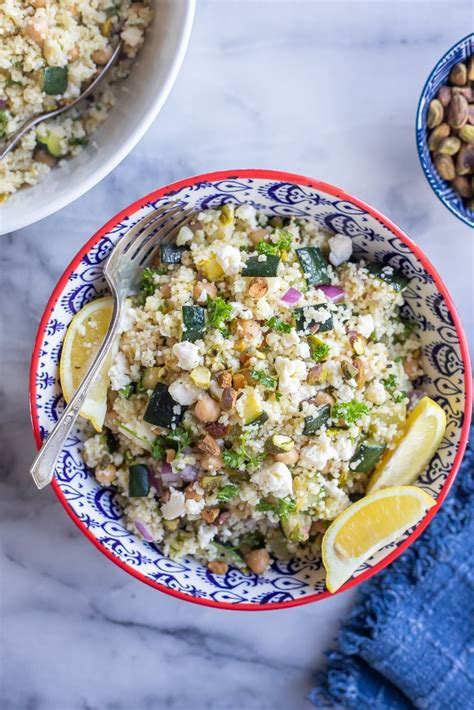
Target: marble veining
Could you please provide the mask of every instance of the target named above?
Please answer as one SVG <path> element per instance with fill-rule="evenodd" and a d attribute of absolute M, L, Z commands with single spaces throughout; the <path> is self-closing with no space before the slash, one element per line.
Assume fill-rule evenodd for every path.
<path fill-rule="evenodd" d="M 269 0 L 199 0 L 193 35 L 183 69 L 165 107 L 148 134 L 114 173 L 75 203 L 38 224 L 2 238 L 0 257 L 0 426 L 1 458 L 0 493 L 0 708 L 7 710 L 202 710 L 304 710 L 312 672 L 323 664 L 323 652 L 335 634 L 339 618 L 351 607 L 352 592 L 312 605 L 280 612 L 238 613 L 202 608 L 170 598 L 134 580 L 106 560 L 78 532 L 50 491 L 37 492 L 27 473 L 34 449 L 28 420 L 27 395 L 29 358 L 37 324 L 55 281 L 77 250 L 114 212 L 153 188 L 189 174 L 232 167 L 273 167 L 311 175 L 343 187 L 382 210 L 424 248 L 450 289 L 473 345 L 472 276 L 474 249 L 470 228 L 455 219 L 434 196 L 417 161 L 414 124 L 417 101 L 427 74 L 444 51 L 469 30 L 471 3 L 452 0 L 405 2 Z"/>

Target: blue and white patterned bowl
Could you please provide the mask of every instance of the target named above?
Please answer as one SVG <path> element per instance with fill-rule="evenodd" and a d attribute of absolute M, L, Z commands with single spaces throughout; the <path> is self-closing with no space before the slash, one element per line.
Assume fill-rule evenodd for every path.
<path fill-rule="evenodd" d="M 459 194 L 451 187 L 449 183 L 440 177 L 434 165 L 428 146 L 426 121 L 429 104 L 436 95 L 440 87 L 446 83 L 452 67 L 457 63 L 465 60 L 474 53 L 474 34 L 470 34 L 461 40 L 446 52 L 436 65 L 429 76 L 423 88 L 417 110 L 416 125 L 416 136 L 419 158 L 425 174 L 434 192 L 450 211 L 469 226 L 474 227 L 474 213 L 468 210 Z"/>
<path fill-rule="evenodd" d="M 271 215 L 306 217 L 316 220 L 323 227 L 348 235 L 353 239 L 355 255 L 391 265 L 411 278 L 406 294 L 406 313 L 420 325 L 426 375 L 423 387 L 446 411 L 448 422 L 446 435 L 439 450 L 418 483 L 438 500 L 421 523 L 395 543 L 382 550 L 360 569 L 343 589 L 368 578 L 398 556 L 420 533 L 435 513 L 446 495 L 458 468 L 467 439 L 470 409 L 470 367 L 465 339 L 452 301 L 442 281 L 424 255 L 396 226 L 372 208 L 333 186 L 296 175 L 272 171 L 236 170 L 194 177 L 156 191 L 133 204 L 108 222 L 84 247 L 65 271 L 51 297 L 40 324 L 32 359 L 30 389 L 32 420 L 38 447 L 51 430 L 63 407 L 59 378 L 59 357 L 66 328 L 77 311 L 87 302 L 103 294 L 105 289 L 101 266 L 112 248 L 128 228 L 161 203 L 171 199 L 198 210 L 231 202 L 235 204 L 250 203 Z M 225 576 L 215 576 L 193 559 L 173 561 L 163 556 L 158 547 L 134 536 L 124 527 L 121 510 L 112 491 L 100 487 L 83 462 L 81 454 L 82 433 L 78 428 L 69 439 L 60 459 L 52 485 L 61 503 L 83 533 L 107 556 L 138 579 L 179 598 L 221 608 L 244 609 L 275 609 L 316 601 L 327 596 L 321 559 L 310 555 L 303 559 L 274 563 L 271 569 L 261 577 L 231 568 Z"/>

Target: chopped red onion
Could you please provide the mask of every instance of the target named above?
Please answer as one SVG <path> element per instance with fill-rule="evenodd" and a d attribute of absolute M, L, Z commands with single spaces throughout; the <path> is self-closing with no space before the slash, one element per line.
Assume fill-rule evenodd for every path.
<path fill-rule="evenodd" d="M 327 285 L 322 285 L 317 287 L 325 294 L 326 298 L 334 303 L 337 303 L 343 300 L 345 296 L 345 293 L 343 289 L 337 286 Z"/>
<path fill-rule="evenodd" d="M 199 471 L 198 467 L 188 464 L 184 468 L 179 474 L 184 482 L 189 482 L 193 481 L 197 478 Z"/>
<path fill-rule="evenodd" d="M 219 516 L 216 521 L 218 525 L 222 525 L 226 524 L 229 520 L 231 516 L 231 512 L 229 511 L 223 511 Z"/>
<path fill-rule="evenodd" d="M 155 488 L 157 496 L 161 497 L 163 493 L 163 485 L 161 477 L 159 472 L 153 467 L 149 466 L 148 469 L 149 474 L 149 478 L 151 485 Z"/>
<path fill-rule="evenodd" d="M 153 542 L 154 538 L 152 534 L 148 528 L 144 523 L 139 520 L 135 520 L 134 522 L 135 526 L 142 537 L 145 541 L 149 542 Z"/>
<path fill-rule="evenodd" d="M 162 471 L 161 476 L 162 481 L 163 485 L 167 487 L 173 486 L 179 486 L 183 484 L 183 479 L 180 474 L 174 473 L 173 471 L 167 472 Z"/>
<path fill-rule="evenodd" d="M 172 473 L 172 468 L 171 464 L 165 461 L 164 460 L 161 464 L 161 474 L 167 474 Z"/>
<path fill-rule="evenodd" d="M 4 99 L 0 99 L 0 110 L 4 110 L 6 106 L 6 101 Z"/>
<path fill-rule="evenodd" d="M 290 287 L 286 293 L 282 296 L 281 300 L 287 303 L 292 304 L 297 302 L 302 296 L 301 292 L 300 292 L 296 289 L 292 287 Z"/>

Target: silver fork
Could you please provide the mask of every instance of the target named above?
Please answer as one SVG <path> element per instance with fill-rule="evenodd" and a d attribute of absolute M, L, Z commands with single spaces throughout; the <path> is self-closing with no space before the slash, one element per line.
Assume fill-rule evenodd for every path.
<path fill-rule="evenodd" d="M 113 249 L 106 262 L 103 271 L 106 280 L 114 300 L 114 306 L 111 321 L 105 338 L 82 382 L 37 455 L 31 467 L 30 472 L 38 488 L 42 488 L 51 482 L 59 456 L 79 414 L 81 408 L 96 377 L 104 363 L 117 337 L 127 297 L 138 291 L 141 273 L 154 259 L 157 249 L 162 243 L 172 241 L 180 228 L 191 221 L 193 214 L 189 208 L 184 208 L 182 204 L 167 203 L 146 216 L 126 232 Z"/>

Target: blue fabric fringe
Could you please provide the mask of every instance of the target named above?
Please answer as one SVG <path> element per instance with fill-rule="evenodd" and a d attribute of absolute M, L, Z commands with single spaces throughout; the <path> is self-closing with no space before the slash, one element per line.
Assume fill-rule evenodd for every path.
<path fill-rule="evenodd" d="M 453 488 L 440 511 L 419 539 L 386 570 L 362 585 L 356 604 L 343 626 L 338 639 L 339 648 L 328 652 L 327 670 L 316 675 L 316 686 L 308 697 L 317 708 L 337 707 L 358 710 L 409 710 L 415 708 L 434 710 L 474 710 L 474 451 L 468 448 Z M 471 430 L 471 442 L 474 434 L 474 426 Z"/>

